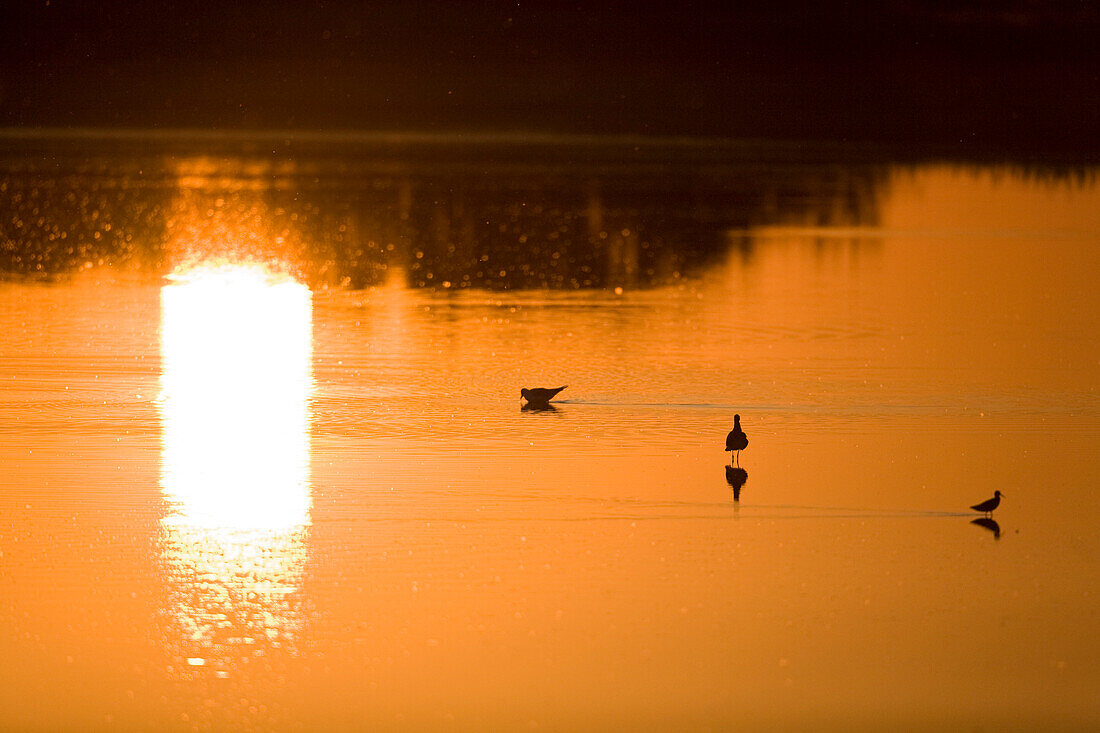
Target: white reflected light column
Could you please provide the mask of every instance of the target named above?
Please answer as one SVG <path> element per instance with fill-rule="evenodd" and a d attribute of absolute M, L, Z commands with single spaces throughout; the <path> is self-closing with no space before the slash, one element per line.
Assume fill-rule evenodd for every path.
<path fill-rule="evenodd" d="M 167 635 L 182 676 L 210 674 L 228 679 L 255 668 L 255 658 L 279 656 L 279 649 L 292 651 L 303 620 L 296 594 L 306 560 L 310 505 L 310 397 L 312 389 L 312 303 L 309 289 L 289 278 L 273 276 L 261 268 L 229 266 L 194 269 L 174 277 L 162 289 L 161 343 L 162 357 L 162 492 L 169 508 L 163 520 L 162 558 L 169 598 L 165 611 L 175 629 Z"/>

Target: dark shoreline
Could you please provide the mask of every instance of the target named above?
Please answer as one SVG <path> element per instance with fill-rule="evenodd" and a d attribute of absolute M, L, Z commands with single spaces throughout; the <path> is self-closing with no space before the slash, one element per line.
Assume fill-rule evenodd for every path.
<path fill-rule="evenodd" d="M 1100 147 L 1046 146 L 1005 147 L 970 144 L 883 142 L 807 138 L 803 139 L 669 135 L 554 133 L 535 131 L 410 131 L 342 129 L 141 128 L 43 126 L 0 127 L 0 154 L 66 156 L 81 156 L 89 153 L 134 156 L 215 155 L 281 158 L 307 158 L 339 151 L 339 157 L 385 160 L 415 161 L 424 156 L 434 160 L 465 160 L 476 166 L 496 163 L 529 165 L 537 161 L 583 169 L 587 165 L 671 164 L 788 163 L 905 164 L 943 163 L 1018 166 L 1037 171 L 1085 171 L 1100 164 Z"/>

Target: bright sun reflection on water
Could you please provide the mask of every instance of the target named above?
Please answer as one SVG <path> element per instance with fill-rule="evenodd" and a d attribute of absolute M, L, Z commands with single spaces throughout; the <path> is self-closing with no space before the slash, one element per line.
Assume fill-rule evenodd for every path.
<path fill-rule="evenodd" d="M 291 596 L 295 593 L 306 557 L 306 533 L 309 523 L 309 402 L 312 385 L 312 309 L 310 291 L 301 284 L 256 267 L 231 266 L 193 269 L 173 277 L 162 289 L 161 341 L 162 359 L 162 491 L 171 508 L 164 520 L 164 559 L 180 656 L 187 659 L 185 669 L 212 666 L 218 675 L 230 675 L 240 659 L 256 657 L 263 649 L 290 646 L 301 621 Z"/>
<path fill-rule="evenodd" d="M 311 295 L 307 288 L 291 280 L 273 280 L 261 268 L 233 268 L 191 270 L 162 289 L 163 416 L 163 490 L 188 525 L 212 528 L 290 529 L 308 522 L 309 436 L 308 400 L 311 387 Z"/>

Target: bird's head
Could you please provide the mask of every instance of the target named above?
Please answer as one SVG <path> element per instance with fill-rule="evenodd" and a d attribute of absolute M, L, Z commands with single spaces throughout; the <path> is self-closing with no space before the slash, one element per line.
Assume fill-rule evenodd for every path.
<path fill-rule="evenodd" d="M 1000 490 L 995 490 L 994 495 L 995 497 L 999 497 L 998 498 L 1002 496 L 1002 492 L 998 491 Z"/>
<path fill-rule="evenodd" d="M 521 388 L 520 395 L 521 393 L 521 398 L 527 398 L 530 391 L 526 388 Z"/>
<path fill-rule="evenodd" d="M 740 418 L 739 414 L 735 414 L 734 418 L 735 420 L 735 425 L 739 425 Z"/>

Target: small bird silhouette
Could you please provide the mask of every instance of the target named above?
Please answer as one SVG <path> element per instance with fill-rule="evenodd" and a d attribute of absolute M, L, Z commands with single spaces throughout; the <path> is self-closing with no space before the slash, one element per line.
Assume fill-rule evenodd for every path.
<path fill-rule="evenodd" d="M 727 436 L 725 450 L 732 452 L 739 466 L 739 452 L 747 447 L 748 443 L 748 439 L 746 434 L 741 428 L 739 415 L 735 415 L 735 423 L 734 427 Z"/>
<path fill-rule="evenodd" d="M 568 387 L 565 385 L 556 389 L 544 388 L 534 388 L 530 389 L 526 388 L 521 388 L 521 399 L 526 399 L 528 403 L 541 404 L 547 403 L 560 392 Z"/>
<path fill-rule="evenodd" d="M 994 510 L 999 506 L 1001 499 L 1003 493 L 996 489 L 992 498 L 970 507 L 971 509 L 991 515 Z"/>

